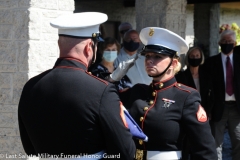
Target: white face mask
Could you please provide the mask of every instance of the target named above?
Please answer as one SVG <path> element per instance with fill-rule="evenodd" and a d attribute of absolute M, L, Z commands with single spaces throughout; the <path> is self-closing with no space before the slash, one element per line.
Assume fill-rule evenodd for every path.
<path fill-rule="evenodd" d="M 111 62 L 113 62 L 117 57 L 117 51 L 104 51 L 103 53 L 103 57 L 106 61 Z"/>

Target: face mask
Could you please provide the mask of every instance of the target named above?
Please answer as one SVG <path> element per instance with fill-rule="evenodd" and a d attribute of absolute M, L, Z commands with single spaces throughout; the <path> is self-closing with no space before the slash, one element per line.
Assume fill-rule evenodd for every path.
<path fill-rule="evenodd" d="M 135 42 L 131 40 L 130 42 L 123 41 L 123 44 L 124 48 L 130 52 L 136 51 L 139 47 L 140 44 L 137 42 Z"/>
<path fill-rule="evenodd" d="M 234 48 L 234 44 L 232 43 L 230 44 L 221 44 L 220 47 L 221 45 L 221 49 L 222 53 L 226 54 L 230 53 L 233 49 Z"/>
<path fill-rule="evenodd" d="M 201 64 L 202 60 L 202 58 L 195 59 L 191 58 L 188 58 L 188 62 L 190 66 L 195 67 L 199 66 Z"/>
<path fill-rule="evenodd" d="M 103 53 L 103 57 L 106 61 L 111 62 L 113 62 L 117 57 L 117 51 L 104 51 Z"/>

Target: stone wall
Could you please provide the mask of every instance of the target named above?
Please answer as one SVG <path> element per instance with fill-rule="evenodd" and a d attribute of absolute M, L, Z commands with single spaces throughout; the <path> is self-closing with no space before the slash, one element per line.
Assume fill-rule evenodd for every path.
<path fill-rule="evenodd" d="M 102 1 L 96 0 L 92 0 L 88 1 L 82 0 L 76 0 L 75 5 L 75 12 L 82 12 L 89 11 L 102 12 L 107 14 L 108 16 L 108 21 L 114 21 L 127 22 L 131 23 L 134 29 L 136 29 L 136 20 L 135 18 L 136 14 L 135 7 L 124 7 L 123 5 L 123 1 L 119 0 L 100 0 Z"/>
<path fill-rule="evenodd" d="M 0 160 L 9 159 L 14 159 L 9 157 L 16 155 L 17 159 L 23 159 L 18 155 L 24 153 L 19 135 L 17 115 L 17 108 L 20 96 L 23 86 L 28 79 L 52 67 L 58 55 L 57 38 L 57 30 L 53 28 L 49 25 L 50 20 L 60 15 L 60 14 L 73 12 L 74 8 L 74 0 L 0 0 Z"/>

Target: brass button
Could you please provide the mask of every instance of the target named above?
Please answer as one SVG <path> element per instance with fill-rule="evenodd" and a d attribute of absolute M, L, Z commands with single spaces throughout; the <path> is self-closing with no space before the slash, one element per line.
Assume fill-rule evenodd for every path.
<path fill-rule="evenodd" d="M 152 100 L 148 103 L 151 105 L 154 103 Z"/>
<path fill-rule="evenodd" d="M 142 117 L 140 117 L 140 122 L 142 122 L 144 118 Z"/>
<path fill-rule="evenodd" d="M 161 88 L 165 85 L 162 83 L 161 83 L 159 84 L 159 88 Z"/>
<path fill-rule="evenodd" d="M 87 72 L 91 75 L 93 74 L 91 72 Z"/>
<path fill-rule="evenodd" d="M 156 96 L 156 92 L 154 92 L 153 91 L 152 96 Z"/>
<path fill-rule="evenodd" d="M 179 84 L 178 82 L 178 86 L 181 86 L 180 82 Z"/>
<path fill-rule="evenodd" d="M 144 111 L 147 111 L 148 109 L 148 107 L 144 107 Z"/>
<path fill-rule="evenodd" d="M 141 140 L 139 140 L 139 144 L 142 145 L 143 143 L 143 141 Z"/>

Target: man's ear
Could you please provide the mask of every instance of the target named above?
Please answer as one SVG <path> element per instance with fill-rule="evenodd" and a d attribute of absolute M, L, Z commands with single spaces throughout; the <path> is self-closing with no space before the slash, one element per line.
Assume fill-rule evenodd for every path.
<path fill-rule="evenodd" d="M 88 41 L 84 48 L 84 53 L 86 57 L 90 57 L 89 56 L 92 50 L 92 41 Z"/>
<path fill-rule="evenodd" d="M 177 66 L 178 62 L 178 60 L 174 58 L 172 62 L 173 69 L 174 68 Z"/>

